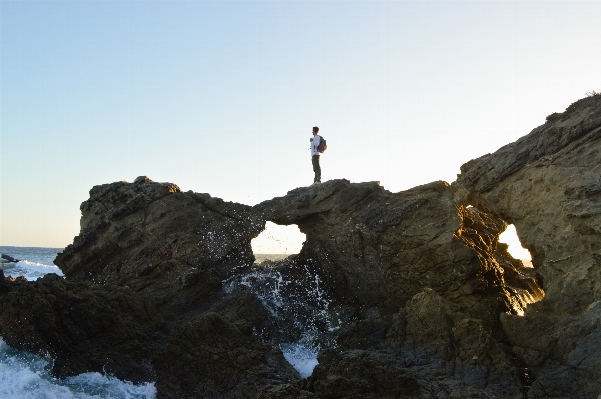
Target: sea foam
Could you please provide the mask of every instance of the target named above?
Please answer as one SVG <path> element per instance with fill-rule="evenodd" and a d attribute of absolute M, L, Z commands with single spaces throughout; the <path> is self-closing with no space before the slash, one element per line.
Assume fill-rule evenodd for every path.
<path fill-rule="evenodd" d="M 23 276 L 29 281 L 33 281 L 38 279 L 49 273 L 54 273 L 60 276 L 64 275 L 58 267 L 54 265 L 50 265 L 24 260 L 22 261 L 20 261 L 11 267 L 4 267 L 4 272 L 5 276 L 12 276 L 14 277 Z"/>
<path fill-rule="evenodd" d="M 96 373 L 87 373 L 61 380 L 51 376 L 48 371 L 52 363 L 47 359 L 14 349 L 7 345 L 4 341 L 0 339 L 0 397 L 10 399 L 154 399 L 156 395 L 156 389 L 153 383 L 147 383 L 139 385 Z"/>
<path fill-rule="evenodd" d="M 284 357 L 298 372 L 302 378 L 306 378 L 312 375 L 314 368 L 319 364 L 317 359 L 318 353 L 315 349 L 300 343 L 294 343 L 292 344 L 281 344 L 280 347 Z"/>

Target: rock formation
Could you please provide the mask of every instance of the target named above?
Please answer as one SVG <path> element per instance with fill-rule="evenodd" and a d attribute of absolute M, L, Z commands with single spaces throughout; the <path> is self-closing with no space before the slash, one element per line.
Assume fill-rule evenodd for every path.
<path fill-rule="evenodd" d="M 252 332 L 266 323 L 267 313 L 255 298 L 243 293 L 234 293 L 222 299 L 222 281 L 251 267 L 253 257 L 250 242 L 264 227 L 264 221 L 251 207 L 224 202 L 207 194 L 183 193 L 173 184 L 155 183 L 142 176 L 133 183 L 118 182 L 94 187 L 90 192 L 90 199 L 82 204 L 81 233 L 54 261 L 65 272 L 65 280 L 52 274 L 32 283 L 3 281 L 0 291 L 4 296 L 0 312 L 0 334 L 9 345 L 54 358 L 53 372 L 61 377 L 88 371 L 106 372 L 134 382 L 155 381 L 161 398 L 202 397 L 255 397 L 249 394 L 235 396 L 237 391 L 253 392 L 255 384 L 264 388 L 299 381 L 298 374 L 285 360 L 279 350 L 264 343 Z M 216 303 L 221 306 L 221 311 L 213 311 Z"/>
<path fill-rule="evenodd" d="M 462 166 L 456 185 L 458 201 L 472 204 L 488 211 L 515 225 L 520 241 L 530 250 L 534 267 L 542 277 L 545 299 L 526 308 L 525 317 L 517 317 L 503 314 L 501 318 L 505 331 L 513 346 L 514 353 L 525 362 L 536 376 L 528 397 L 596 397 L 601 393 L 601 382 L 598 378 L 601 373 L 601 332 L 599 328 L 599 300 L 601 296 L 601 165 L 601 96 L 595 95 L 581 100 L 568 107 L 564 113 L 548 115 L 546 123 L 515 142 Z"/>
<path fill-rule="evenodd" d="M 81 233 L 55 260 L 66 278 L 49 275 L 35 282 L 2 278 L 0 282 L 0 334 L 9 345 L 55 358 L 53 372 L 61 377 L 88 371 L 103 371 L 134 382 L 155 381 L 159 398 L 451 398 L 596 397 L 601 391 L 601 363 L 600 294 L 601 180 L 597 177 L 601 156 L 601 96 L 590 96 L 571 105 L 564 113 L 549 115 L 546 123 L 518 141 L 463 165 L 456 183 L 435 182 L 393 194 L 377 184 L 337 180 L 295 190 L 252 207 L 223 201 L 206 194 L 182 192 L 175 184 L 154 182 L 145 177 L 94 187 L 81 207 Z M 297 225 L 307 238 L 300 253 L 278 262 L 255 266 L 250 241 L 262 231 L 266 221 Z M 319 364 L 309 378 L 303 379 L 284 358 L 280 348 L 299 341 L 320 349 Z M 497 237 L 513 222 L 521 241 L 533 255 L 533 268 L 511 257 Z"/>
<path fill-rule="evenodd" d="M 296 224 L 308 239 L 288 270 L 312 269 L 329 289 L 334 309 L 346 312 L 346 319 L 356 321 L 343 323 L 337 332 L 335 349 L 320 357 L 320 364 L 309 381 L 311 390 L 322 397 L 348 397 L 359 393 L 362 397 L 437 396 L 496 395 L 502 397 L 521 397 L 522 384 L 516 376 L 521 370 L 504 341 L 498 315 L 503 312 L 521 313 L 530 297 L 541 297 L 536 274 L 511 258 L 505 244 L 498 244 L 498 236 L 508 225 L 492 214 L 458 204 L 454 198 L 454 188 L 443 182 L 436 182 L 398 193 L 390 193 L 375 183 L 352 184 L 343 180 L 327 182 L 317 187 L 295 189 L 283 197 L 263 202 L 255 207 L 268 219 L 279 224 Z M 384 389 L 383 380 L 400 382 Z M 357 363 L 349 374 L 349 362 Z"/>

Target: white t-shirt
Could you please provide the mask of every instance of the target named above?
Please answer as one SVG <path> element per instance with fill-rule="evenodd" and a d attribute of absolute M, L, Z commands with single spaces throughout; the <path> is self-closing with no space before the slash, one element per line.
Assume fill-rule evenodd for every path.
<path fill-rule="evenodd" d="M 311 155 L 320 155 L 318 149 L 321 139 L 322 138 L 318 135 L 315 135 L 311 143 Z"/>

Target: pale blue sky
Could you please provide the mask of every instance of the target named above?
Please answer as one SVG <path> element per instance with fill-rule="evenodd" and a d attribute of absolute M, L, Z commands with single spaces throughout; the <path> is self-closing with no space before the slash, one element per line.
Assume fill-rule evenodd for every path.
<path fill-rule="evenodd" d="M 330 147 L 322 157 L 323 180 L 346 178 L 354 182 L 377 180 L 388 190 L 397 191 L 436 180 L 454 181 L 460 165 L 517 139 L 592 90 L 601 90 L 601 1 L 240 1 L 0 1 L 0 169 L 0 245 L 64 247 L 79 233 L 79 206 L 93 186 L 148 175 L 152 180 L 174 182 L 182 188 L 252 205 L 312 182 L 313 176 L 308 147 L 312 126 L 319 126 Z"/>

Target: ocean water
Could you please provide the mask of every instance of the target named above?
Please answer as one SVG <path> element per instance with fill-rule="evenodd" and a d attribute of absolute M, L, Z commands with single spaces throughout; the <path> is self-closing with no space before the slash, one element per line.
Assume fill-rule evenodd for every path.
<path fill-rule="evenodd" d="M 36 280 L 48 273 L 54 273 L 60 276 L 64 276 L 62 272 L 53 262 L 58 252 L 62 251 L 62 248 L 17 247 L 0 246 L 0 253 L 12 256 L 14 258 L 20 260 L 16 265 L 12 266 L 4 267 L 4 272 L 5 276 L 24 276 L 30 281 Z"/>
<path fill-rule="evenodd" d="M 254 254 L 255 258 L 255 262 L 256 264 L 260 264 L 266 262 L 277 262 L 282 260 L 288 256 L 290 256 L 287 254 Z"/>
<path fill-rule="evenodd" d="M 154 383 L 150 382 L 138 385 L 109 376 L 98 373 L 86 373 L 62 380 L 52 377 L 48 371 L 52 364 L 52 360 L 33 355 L 10 347 L 0 337 L 0 398 L 5 399 L 153 399 L 157 396 Z M 5 276 L 25 276 L 30 282 L 50 273 L 63 275 L 59 268 L 52 263 L 61 248 L 12 247 L 0 246 L 0 252 L 21 260 L 15 265 L 4 269 Z"/>
<path fill-rule="evenodd" d="M 280 347 L 285 358 L 299 373 L 302 378 L 307 378 L 312 375 L 314 368 L 319 364 L 317 358 L 319 351 L 310 344 L 305 344 L 301 342 L 298 342 L 293 344 L 281 344 Z"/>

